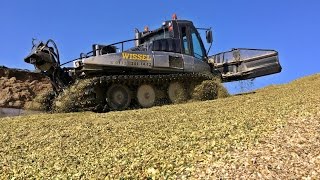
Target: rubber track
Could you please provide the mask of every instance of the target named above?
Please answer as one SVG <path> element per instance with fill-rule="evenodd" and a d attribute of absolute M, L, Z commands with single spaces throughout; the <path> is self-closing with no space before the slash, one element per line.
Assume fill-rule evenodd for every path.
<path fill-rule="evenodd" d="M 128 86 L 133 85 L 139 85 L 143 83 L 148 83 L 157 84 L 168 83 L 172 81 L 182 81 L 186 80 L 193 81 L 201 81 L 205 80 L 212 79 L 212 76 L 207 75 L 199 73 L 179 73 L 181 74 L 176 74 L 156 75 L 121 75 L 103 76 L 99 78 L 99 83 L 102 84 L 111 84 L 115 83 L 124 84 Z"/>
<path fill-rule="evenodd" d="M 199 73 L 180 73 L 178 74 L 168 74 L 160 75 L 162 74 L 154 75 L 115 75 L 87 78 L 85 79 L 90 79 L 93 81 L 87 86 L 86 90 L 81 97 L 82 100 L 76 104 L 77 108 L 76 107 L 77 111 L 100 111 L 103 106 L 105 108 L 105 104 L 101 104 L 97 103 L 95 97 L 96 97 L 94 87 L 98 85 L 100 87 L 106 88 L 113 84 L 121 84 L 125 85 L 129 87 L 136 86 L 146 83 L 156 85 L 161 85 L 168 84 L 173 81 L 183 82 L 187 80 L 189 82 L 203 82 L 201 81 L 212 79 L 213 76 L 209 74 L 210 75 Z M 102 111 L 107 111 L 103 110 Z"/>

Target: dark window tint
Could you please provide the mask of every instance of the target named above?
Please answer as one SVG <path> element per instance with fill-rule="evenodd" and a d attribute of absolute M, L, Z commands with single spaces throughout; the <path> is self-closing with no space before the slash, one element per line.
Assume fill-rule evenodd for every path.
<path fill-rule="evenodd" d="M 188 44 L 188 40 L 187 36 L 186 27 L 182 27 L 181 29 L 182 37 L 183 44 L 184 54 L 190 55 L 191 54 L 190 51 Z"/>
<path fill-rule="evenodd" d="M 194 56 L 199 59 L 203 59 L 204 57 L 203 51 L 201 47 L 200 41 L 196 33 L 196 32 L 193 31 L 191 35 L 193 46 Z"/>

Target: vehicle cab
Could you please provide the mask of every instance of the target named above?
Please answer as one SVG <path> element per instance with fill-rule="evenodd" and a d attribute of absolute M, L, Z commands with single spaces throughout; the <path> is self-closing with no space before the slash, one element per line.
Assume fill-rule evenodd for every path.
<path fill-rule="evenodd" d="M 143 50 L 152 51 L 154 58 L 154 68 L 165 68 L 176 69 L 177 71 L 192 72 L 210 71 L 210 67 L 207 62 L 207 54 L 202 41 L 201 37 L 199 33 L 191 21 L 185 20 L 179 20 L 174 16 L 172 20 L 163 22 L 162 27 L 155 30 L 151 31 L 146 27 L 143 32 L 136 31 L 135 36 L 136 40 L 134 49 L 139 50 Z M 212 44 L 212 33 L 210 29 L 207 29 L 207 42 Z"/>

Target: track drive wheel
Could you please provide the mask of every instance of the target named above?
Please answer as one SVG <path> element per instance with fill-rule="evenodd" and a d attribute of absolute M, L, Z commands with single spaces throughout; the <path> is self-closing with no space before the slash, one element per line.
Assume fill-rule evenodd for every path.
<path fill-rule="evenodd" d="M 108 106 L 113 110 L 122 110 L 126 109 L 130 105 L 131 99 L 131 92 L 127 86 L 119 84 L 115 84 L 111 86 L 110 86 L 107 91 L 107 95 L 106 98 Z"/>
<path fill-rule="evenodd" d="M 142 107 L 146 108 L 154 106 L 156 98 L 156 94 L 155 89 L 152 85 L 145 84 L 140 86 L 139 87 L 137 91 L 137 98 L 139 103 Z"/>
<path fill-rule="evenodd" d="M 168 91 L 168 96 L 171 102 L 174 103 L 180 103 L 186 101 L 188 97 L 187 94 L 186 90 L 184 86 L 181 82 L 172 82 L 169 84 Z"/>

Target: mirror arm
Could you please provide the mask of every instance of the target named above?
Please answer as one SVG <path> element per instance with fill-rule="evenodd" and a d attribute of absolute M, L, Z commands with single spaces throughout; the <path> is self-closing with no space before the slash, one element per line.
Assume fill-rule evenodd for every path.
<path fill-rule="evenodd" d="M 195 28 L 198 30 L 211 30 L 211 26 L 210 28 Z"/>
<path fill-rule="evenodd" d="M 213 42 L 211 42 L 207 52 L 207 56 L 208 58 L 208 54 L 212 46 Z"/>

